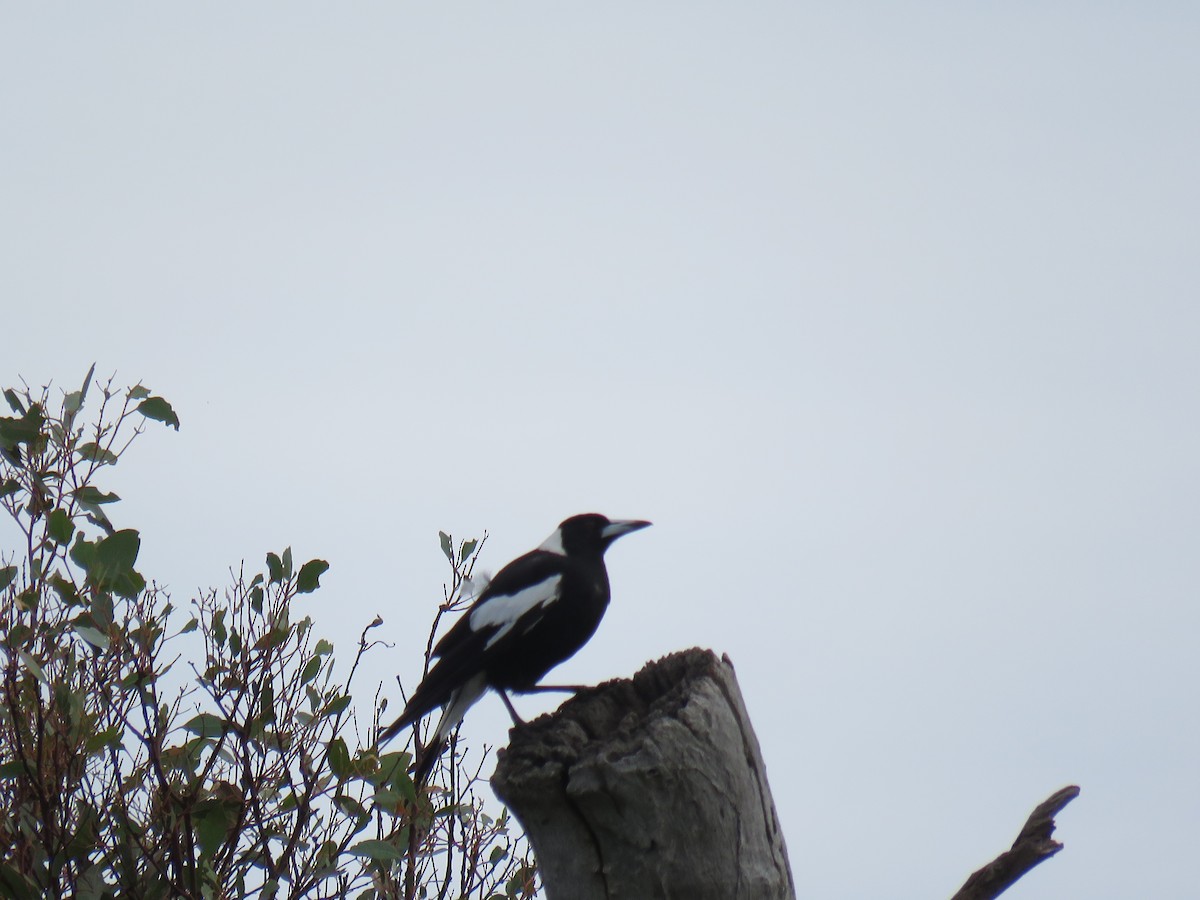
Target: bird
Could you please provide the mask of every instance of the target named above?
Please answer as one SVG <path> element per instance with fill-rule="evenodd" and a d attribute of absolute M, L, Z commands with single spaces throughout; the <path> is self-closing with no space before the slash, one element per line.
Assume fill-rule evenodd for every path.
<path fill-rule="evenodd" d="M 548 671 L 575 654 L 595 633 L 607 609 L 611 592 L 603 554 L 618 538 L 651 525 L 645 520 L 611 520 L 600 514 L 590 513 L 567 517 L 540 546 L 503 566 L 433 649 L 434 663 L 407 702 L 402 714 L 379 736 L 380 745 L 439 707 L 444 709 L 433 736 L 414 769 L 413 783 L 423 784 L 449 736 L 473 704 L 489 689 L 497 691 L 516 723 L 521 721 L 506 692 L 526 693 L 546 689 L 538 684 Z"/>

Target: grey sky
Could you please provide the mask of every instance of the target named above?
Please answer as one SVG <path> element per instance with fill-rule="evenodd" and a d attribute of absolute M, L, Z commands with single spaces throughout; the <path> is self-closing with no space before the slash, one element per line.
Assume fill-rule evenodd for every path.
<path fill-rule="evenodd" d="M 284 544 L 332 563 L 311 612 L 344 653 L 376 612 L 396 649 L 373 655 L 370 679 L 413 678 L 444 573 L 436 534 L 491 535 L 484 561 L 491 570 L 541 541 L 565 515 L 589 510 L 656 521 L 610 553 L 615 602 L 596 639 L 554 679 L 578 681 L 630 674 L 648 658 L 696 644 L 732 657 L 764 750 L 802 897 L 947 897 L 975 867 L 1008 845 L 1033 804 L 1071 781 L 1084 792 L 1059 818 L 1066 851 L 1013 889 L 1021 898 L 1187 896 L 1200 832 L 1198 294 L 1200 11 L 1192 4 L 503 4 L 445 5 L 261 3 L 255 6 L 4 6 L 0 12 L 0 295 L 4 303 L 3 378 L 76 384 L 93 360 L 124 384 L 142 379 L 176 404 L 182 432 L 150 434 L 116 475 L 120 522 L 144 531 L 144 569 L 184 597 Z M 471 739 L 502 743 L 507 715 L 489 699 L 466 720 Z"/>

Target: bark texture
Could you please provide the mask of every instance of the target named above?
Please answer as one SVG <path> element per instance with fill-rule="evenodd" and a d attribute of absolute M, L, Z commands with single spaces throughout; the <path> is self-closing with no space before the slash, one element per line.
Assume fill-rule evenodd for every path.
<path fill-rule="evenodd" d="M 1051 838 L 1056 826 L 1054 816 L 1081 792 L 1078 786 L 1067 786 L 1053 794 L 1033 811 L 1011 848 L 972 875 L 952 900 L 993 900 L 1029 871 L 1061 850 L 1063 845 Z"/>
<path fill-rule="evenodd" d="M 510 747 L 500 752 L 492 787 L 521 823 L 535 851 L 549 900 L 793 900 L 795 893 L 785 847 L 760 752 L 729 660 L 705 650 L 688 650 L 646 665 L 633 679 L 613 681 L 579 693 L 554 713 L 512 730 Z"/>

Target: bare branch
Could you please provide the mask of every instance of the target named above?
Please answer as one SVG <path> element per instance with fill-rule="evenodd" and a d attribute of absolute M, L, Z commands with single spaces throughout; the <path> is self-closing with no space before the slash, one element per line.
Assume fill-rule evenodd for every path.
<path fill-rule="evenodd" d="M 1056 826 L 1053 817 L 1081 792 L 1078 786 L 1067 786 L 1053 794 L 1033 811 L 1011 848 L 971 875 L 952 900 L 991 900 L 1001 894 L 1032 869 L 1061 850 L 1063 845 L 1051 838 Z"/>

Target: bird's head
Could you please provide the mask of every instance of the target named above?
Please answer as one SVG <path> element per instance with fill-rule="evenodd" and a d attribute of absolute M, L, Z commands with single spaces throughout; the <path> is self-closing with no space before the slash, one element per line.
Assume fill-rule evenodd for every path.
<path fill-rule="evenodd" d="M 558 528 L 540 547 L 544 551 L 573 556 L 602 555 L 615 540 L 624 535 L 649 526 L 651 522 L 642 520 L 611 520 L 600 514 L 591 513 L 573 516 L 563 521 Z"/>

